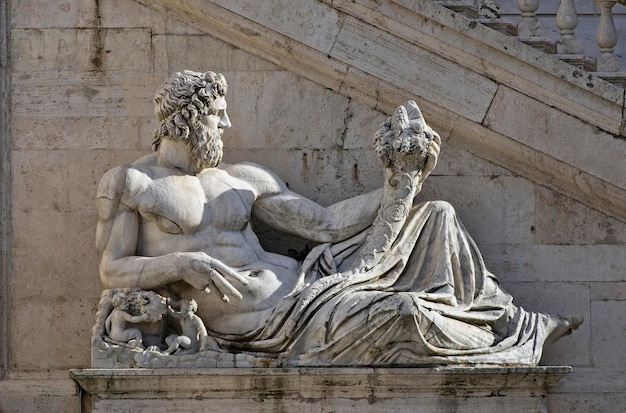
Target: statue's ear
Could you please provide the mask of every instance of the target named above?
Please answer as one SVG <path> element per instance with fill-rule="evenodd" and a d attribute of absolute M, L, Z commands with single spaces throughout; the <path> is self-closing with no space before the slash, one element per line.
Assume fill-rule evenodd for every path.
<path fill-rule="evenodd" d="M 421 112 L 417 104 L 412 100 L 406 102 L 404 106 L 405 106 L 410 123 L 413 124 L 417 123 L 418 124 L 425 125 L 425 121 Z"/>

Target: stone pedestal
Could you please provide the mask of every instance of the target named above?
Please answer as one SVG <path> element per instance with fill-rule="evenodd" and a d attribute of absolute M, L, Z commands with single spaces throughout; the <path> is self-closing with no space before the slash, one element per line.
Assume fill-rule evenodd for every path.
<path fill-rule="evenodd" d="M 89 369 L 71 370 L 70 375 L 81 386 L 85 405 L 92 405 L 92 411 L 109 413 L 146 411 L 168 413 L 176 411 L 298 412 L 378 412 L 383 411 L 431 413 L 470 412 L 493 413 L 516 412 L 547 412 L 547 394 L 550 388 L 571 371 L 570 367 L 438 367 L 434 368 L 338 368 L 246 369 Z"/>

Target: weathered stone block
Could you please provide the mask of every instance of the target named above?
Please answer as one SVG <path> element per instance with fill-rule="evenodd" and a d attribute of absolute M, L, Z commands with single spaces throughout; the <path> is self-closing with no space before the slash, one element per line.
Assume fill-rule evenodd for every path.
<path fill-rule="evenodd" d="M 340 147 L 342 134 L 346 128 L 345 122 L 349 103 L 348 99 L 311 82 L 305 81 L 293 73 L 272 71 L 255 73 L 225 73 L 229 80 L 228 104 L 232 127 L 224 133 L 225 144 L 234 149 L 258 149 L 273 148 L 318 149 Z M 254 94 L 248 93 L 252 89 L 256 90 Z M 372 137 L 375 131 L 369 131 Z"/>
<path fill-rule="evenodd" d="M 195 35 L 203 33 L 191 26 L 182 23 L 166 14 L 157 11 L 150 7 L 147 7 L 138 1 L 124 0 L 107 0 L 98 3 L 99 7 L 100 24 L 104 28 L 137 28 L 138 26 L 148 28 L 155 34 L 163 34 L 161 33 Z"/>
<path fill-rule="evenodd" d="M 294 191 L 324 205 L 328 205 L 337 201 L 382 187 L 383 183 L 382 171 L 378 165 L 380 161 L 372 150 L 277 150 L 268 149 L 264 150 L 243 150 L 233 151 L 224 158 L 226 162 L 233 162 L 249 161 L 257 163 L 271 169 L 288 184 L 289 188 Z M 281 163 L 275 163 L 277 158 L 281 159 Z"/>
<path fill-rule="evenodd" d="M 99 297 L 101 287 L 97 271 L 97 261 L 93 249 L 95 230 L 96 215 L 95 208 L 90 210 L 59 212 L 61 211 L 34 209 L 25 210 L 17 209 L 13 210 L 14 227 L 19 230 L 14 231 L 13 244 L 12 266 L 15 274 L 12 278 L 12 297 L 14 303 L 39 297 L 51 300 L 73 300 L 85 297 Z"/>
<path fill-rule="evenodd" d="M 626 244 L 626 224 L 601 212 L 586 206 L 568 197 L 541 186 L 537 185 L 535 194 L 536 204 L 536 242 L 542 244 Z"/>
<path fill-rule="evenodd" d="M 620 365 L 616 365 L 611 368 L 577 368 L 552 389 L 548 397 L 548 404 L 549 412 L 621 412 L 626 404 L 626 373 Z"/>
<path fill-rule="evenodd" d="M 495 164 L 481 159 L 465 150 L 464 148 L 460 148 L 458 144 L 455 140 L 442 138 L 441 152 L 436 169 L 434 170 L 433 175 L 470 176 L 497 177 L 513 175 L 511 171 Z"/>
<path fill-rule="evenodd" d="M 489 177 L 477 176 L 431 176 L 425 183 L 417 200 L 435 200 L 440 199 L 450 202 L 455 208 L 461 220 L 477 243 L 482 245 L 487 244 L 531 244 L 534 237 L 533 231 L 534 221 L 534 184 L 522 178 L 507 176 L 493 176 Z M 488 221 L 490 225 L 483 225 Z"/>
<path fill-rule="evenodd" d="M 134 28 L 132 29 L 116 29 L 96 30 L 94 34 L 92 46 L 95 50 L 91 53 L 93 54 L 92 63 L 101 70 L 118 71 L 142 71 L 151 66 L 152 58 L 152 46 L 151 42 L 152 30 L 143 28 Z"/>
<path fill-rule="evenodd" d="M 259 2 L 252 0 L 246 0 L 234 2 L 226 0 L 218 0 L 213 2 L 227 9 L 254 20 L 258 21 L 265 26 L 295 39 L 316 49 L 322 50 L 329 53 L 342 23 L 340 17 L 336 11 L 319 2 L 312 2 L 305 0 L 282 0 L 270 2 Z"/>
<path fill-rule="evenodd" d="M 25 27 L 32 28 L 59 27 L 71 28 L 76 27 L 86 27 L 94 24 L 97 13 L 97 4 L 100 2 L 73 0 L 52 0 L 43 2 L 39 0 L 25 0 L 19 1 L 11 2 L 11 26 L 17 28 Z"/>
<path fill-rule="evenodd" d="M 12 34 L 12 57 L 17 63 L 14 69 L 18 72 L 32 72 L 34 68 L 38 71 L 80 71 L 103 70 L 142 70 L 152 66 L 151 30 L 142 28 L 134 29 L 43 29 L 13 29 Z"/>
<path fill-rule="evenodd" d="M 619 412 L 620 406 L 626 406 L 626 391 L 611 392 L 597 391 L 586 391 L 581 389 L 581 391 L 570 393 L 553 393 L 548 396 L 548 412 L 610 412 L 612 411 Z M 623 381 L 624 377 L 619 379 Z"/>
<path fill-rule="evenodd" d="M 42 30 L 31 29 L 25 30 L 14 29 L 11 33 L 11 58 L 14 62 L 14 70 L 19 71 L 24 71 L 28 70 L 35 71 L 43 70 L 45 66 L 44 63 L 44 36 Z"/>
<path fill-rule="evenodd" d="M 425 50 L 415 47 L 415 45 L 383 32 L 353 18 L 348 17 L 330 54 L 334 57 L 353 65 L 364 72 L 373 74 L 383 79 L 392 78 L 388 80 L 393 84 L 405 84 L 408 92 L 424 97 L 435 96 L 440 104 L 458 113 L 462 113 L 469 119 L 481 121 L 488 109 L 496 89 L 497 85 L 492 81 Z M 414 64 L 420 67 L 419 74 L 416 79 Z"/>
<path fill-rule="evenodd" d="M 154 66 L 171 73 L 184 70 L 209 71 L 219 72 L 230 71 L 266 71 L 273 70 L 277 71 L 282 70 L 269 61 L 256 57 L 242 50 L 207 35 L 153 35 L 152 40 L 155 55 L 154 60 Z M 235 86 L 233 82 L 229 82 L 231 87 Z"/>
<path fill-rule="evenodd" d="M 165 412 L 182 409 L 192 411 L 220 406 L 222 410 L 253 411 L 313 412 L 324 411 L 351 412 L 356 410 L 376 412 L 383 411 L 435 413 L 454 411 L 465 413 L 481 411 L 486 413 L 507 411 L 546 412 L 546 392 L 569 368 L 559 367 L 539 368 L 509 368 L 358 369 L 342 368 L 314 369 L 236 369 L 198 370 L 72 370 L 71 375 L 86 392 L 94 396 L 94 412 L 150 410 L 156 412 Z M 154 399 L 155 393 L 168 396 Z"/>
<path fill-rule="evenodd" d="M 607 300 L 626 300 L 626 281 L 615 281 L 613 282 L 595 282 L 591 284 L 591 296 L 592 300 L 604 301 Z"/>
<path fill-rule="evenodd" d="M 105 171 L 117 165 L 114 161 L 121 160 L 130 161 L 130 157 L 137 156 L 138 151 L 102 151 L 78 150 L 37 151 L 16 151 L 12 152 L 13 180 L 14 190 L 12 199 L 14 208 L 27 208 L 64 210 L 93 209 L 95 204 L 96 189 L 101 176 Z M 72 165 L 71 169 L 63 165 Z M 72 187 L 66 182 L 73 182 Z"/>
<path fill-rule="evenodd" d="M 485 119 L 485 124 L 494 130 L 576 167 L 583 168 L 598 177 L 606 179 L 626 189 L 626 177 L 615 165 L 621 164 L 626 157 L 626 147 L 621 140 L 584 122 L 577 118 L 538 102 L 521 93 L 505 87 L 500 87 Z M 534 119 L 529 124 L 528 119 Z"/>
<path fill-rule="evenodd" d="M 0 401 L 0 410 L 15 413 L 30 413 L 34 412 L 43 413 L 54 413 L 63 412 L 67 413 L 78 412 L 78 397 L 63 396 L 59 397 L 43 394 L 36 396 L 29 394 L 22 394 L 17 396 L 9 395 L 4 395 Z"/>
<path fill-rule="evenodd" d="M 386 118 L 386 115 L 354 100 L 350 100 L 345 113 L 344 129 L 342 130 L 337 143 L 342 142 L 341 147 L 346 150 L 359 149 L 366 151 L 373 151 L 373 138 L 375 133 Z M 378 168 L 378 164 L 370 166 Z M 398 102 L 399 105 L 405 102 Z"/>
<path fill-rule="evenodd" d="M 102 116 L 154 116 L 151 101 L 156 89 L 166 75 L 159 75 L 152 72 L 136 72 L 132 74 L 121 72 L 55 72 L 41 72 L 36 75 L 14 73 L 12 80 L 12 114 L 48 117 L 66 116 L 70 114 L 77 117 Z"/>
<path fill-rule="evenodd" d="M 591 304 L 592 315 L 591 316 L 591 347 L 594 367 L 607 367 L 626 366 L 626 352 L 621 350 L 626 349 L 626 313 L 626 300 L 607 300 L 605 301 L 593 301 Z"/>
<path fill-rule="evenodd" d="M 626 257 L 623 253 L 624 249 L 623 245 L 590 245 L 586 246 L 564 245 L 479 245 L 488 268 L 503 281 L 573 281 L 577 282 L 596 281 L 623 281 L 623 268 L 626 268 Z"/>
<path fill-rule="evenodd" d="M 84 343 L 89 343 L 91 334 L 90 327 L 93 323 L 95 315 L 97 296 L 79 298 L 69 298 L 60 297 L 49 300 L 44 300 L 40 298 L 27 300 L 23 299 L 17 303 L 13 303 L 11 322 L 11 334 L 10 341 L 12 368 L 18 370 L 68 369 L 78 365 L 87 366 L 90 362 L 90 350 Z M 60 331 L 66 332 L 66 335 L 58 335 Z"/>
<path fill-rule="evenodd" d="M 155 116 L 131 117 L 120 116 L 108 117 L 103 116 L 85 117 L 61 116 L 55 117 L 25 116 L 15 116 L 12 120 L 13 131 L 12 136 L 13 140 L 12 144 L 13 150 L 28 151 L 76 150 L 86 149 L 95 150 L 121 150 L 149 152 L 151 148 L 152 133 L 157 124 Z"/>

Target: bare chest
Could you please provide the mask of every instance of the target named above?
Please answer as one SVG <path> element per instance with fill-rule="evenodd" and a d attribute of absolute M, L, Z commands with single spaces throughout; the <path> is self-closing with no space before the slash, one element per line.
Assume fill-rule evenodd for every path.
<path fill-rule="evenodd" d="M 155 225 L 160 231 L 171 234 L 182 234 L 189 235 L 213 229 L 219 231 L 242 231 L 248 224 L 255 195 L 251 188 L 244 183 L 231 177 L 219 170 L 212 173 L 207 171 L 197 176 L 183 175 L 170 175 L 151 178 L 142 183 L 139 191 L 132 197 L 136 203 L 136 208 L 143 222 Z"/>

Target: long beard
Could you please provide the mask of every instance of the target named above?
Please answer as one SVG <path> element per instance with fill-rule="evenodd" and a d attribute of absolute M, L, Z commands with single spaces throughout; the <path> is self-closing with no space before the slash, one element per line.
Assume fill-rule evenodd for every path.
<path fill-rule="evenodd" d="M 205 169 L 215 167 L 221 162 L 223 154 L 223 144 L 221 137 L 223 129 L 213 130 L 200 123 L 191 131 L 187 144 L 189 150 L 195 167 L 196 174 Z"/>

